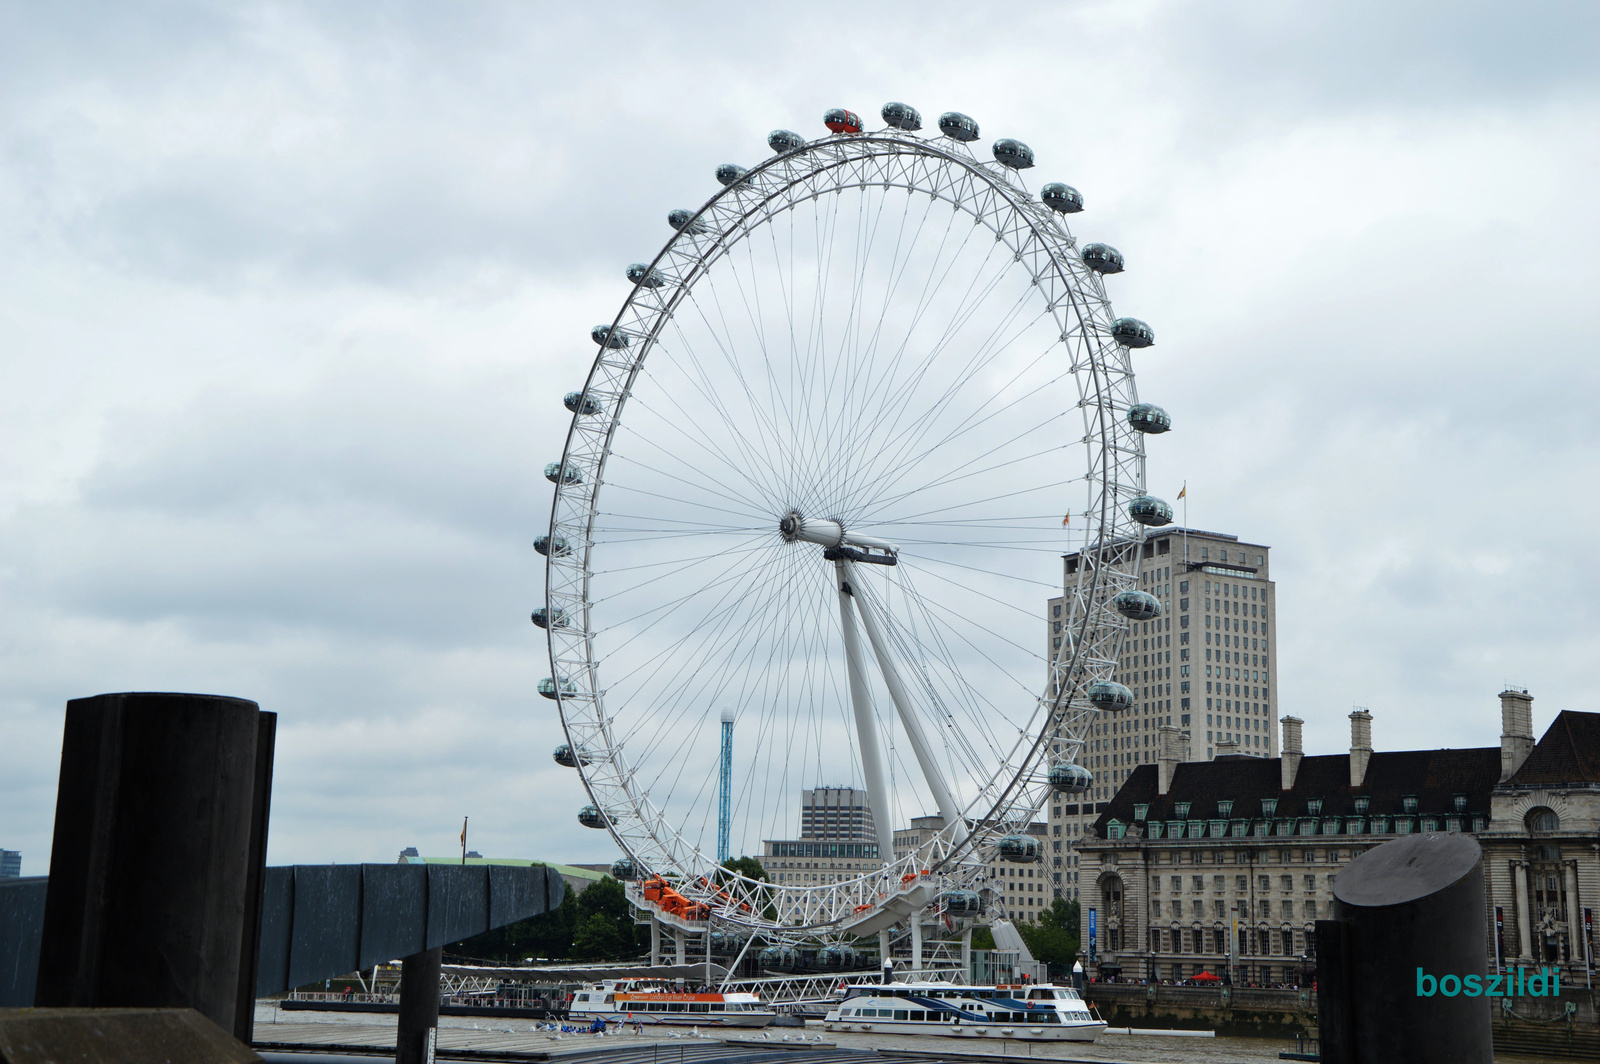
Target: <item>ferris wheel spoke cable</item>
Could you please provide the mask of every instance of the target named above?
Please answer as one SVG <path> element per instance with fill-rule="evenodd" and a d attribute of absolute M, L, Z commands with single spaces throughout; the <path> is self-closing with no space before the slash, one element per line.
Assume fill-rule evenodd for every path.
<path fill-rule="evenodd" d="M 625 619 L 614 622 L 599 630 L 597 635 L 628 628 L 647 617 L 655 615 L 648 625 L 636 629 L 618 646 L 600 655 L 601 660 L 614 657 L 631 643 L 647 634 L 650 629 L 671 619 L 676 611 L 701 600 L 702 593 L 722 586 L 737 587 L 745 574 L 742 570 L 729 573 L 724 569 L 718 579 L 698 586 L 692 591 L 680 597 L 640 611 L 629 621 Z M 768 543 L 763 542 L 739 554 L 747 555 L 764 554 L 769 560 L 779 556 Z M 717 555 L 708 557 L 704 561 L 722 563 L 743 560 L 737 555 L 730 557 Z M 681 567 L 670 575 L 684 575 L 691 567 Z M 647 665 L 653 657 L 636 665 L 634 671 Z M 597 603 L 607 602 L 618 596 L 595 599 Z M 618 681 L 627 679 L 632 673 L 624 673 L 617 677 Z M 663 578 L 658 577 L 638 585 L 642 587 Z"/>
<path fill-rule="evenodd" d="M 727 659 L 722 676 L 747 676 L 749 663 L 763 646 L 763 635 L 777 622 L 780 609 L 772 609 L 774 601 L 770 599 L 759 624 L 751 625 L 754 618 L 741 620 L 735 616 L 735 607 L 727 611 L 728 622 L 723 625 L 724 632 L 717 632 L 718 644 L 708 648 L 701 662 L 688 661 L 684 671 L 687 675 L 703 677 L 696 686 L 680 685 L 680 696 L 675 699 L 678 709 L 663 720 L 671 727 L 661 729 L 667 735 L 676 734 L 680 740 L 675 748 L 664 748 L 658 752 L 666 754 L 666 764 L 677 769 L 666 789 L 663 805 L 671 805 L 683 776 L 691 764 L 690 752 L 698 745 L 699 725 L 711 719 L 706 714 L 705 686 L 716 681 L 708 658 Z M 702 801 L 706 787 L 716 774 L 698 773 L 700 791 L 689 802 L 690 807 L 709 811 L 711 805 Z M 727 652 L 736 651 L 744 645 L 743 655 L 735 656 Z M 654 789 L 667 781 L 660 776 Z"/>
<path fill-rule="evenodd" d="M 692 742 L 693 722 L 685 719 L 691 712 L 696 720 L 705 720 L 704 706 L 698 701 L 704 684 L 713 680 L 714 674 L 709 667 L 710 661 L 721 657 L 729 646 L 736 647 L 752 635 L 752 627 L 739 611 L 745 600 L 757 592 L 748 589 L 732 603 L 724 596 L 692 630 L 656 658 L 656 666 L 637 683 L 637 696 L 650 707 L 648 723 L 641 716 L 641 726 L 651 730 L 641 732 L 640 757 L 647 757 L 664 751 L 669 754 L 652 785 L 652 790 L 663 781 L 663 773 L 673 769 L 681 772 L 686 764 L 684 744 Z M 667 668 L 673 671 L 665 678 L 673 683 L 656 698 L 647 697 L 658 689 L 656 682 Z M 681 682 L 681 678 L 700 675 L 703 669 L 706 677 L 696 686 Z M 774 555 L 759 576 L 768 576 L 766 569 L 783 562 Z M 670 789 L 662 799 L 663 806 L 671 801 Z M 701 637 L 692 648 L 686 647 L 697 635 Z M 675 749 L 670 744 L 674 735 L 679 740 Z"/>
<path fill-rule="evenodd" d="M 968 711 L 967 727 L 984 737 L 990 748 L 988 755 L 991 759 L 1000 755 L 1001 751 L 992 733 L 990 721 L 1003 718 L 998 713 L 999 707 L 969 684 L 962 683 L 955 689 Z M 949 624 L 941 624 L 933 615 L 924 597 L 912 587 L 906 574 L 900 574 L 900 586 L 907 595 L 918 603 L 923 612 L 931 634 L 929 642 L 918 641 L 919 649 L 931 646 L 950 676 L 959 680 L 961 671 L 945 637 L 946 632 L 951 630 Z M 927 649 L 920 649 L 913 656 L 918 660 L 925 660 L 928 655 Z M 952 632 L 979 653 L 984 654 L 959 632 Z M 978 752 L 974 749 L 973 767 L 981 767 Z M 1010 677 L 1010 673 L 1002 668 L 1001 674 Z M 984 655 L 991 665 L 997 664 Z"/>
<path fill-rule="evenodd" d="M 935 427 L 939 425 L 950 407 L 978 374 L 1003 355 L 1010 347 L 1011 340 L 997 344 L 992 342 L 997 336 L 992 334 L 989 342 L 978 350 L 960 375 L 946 387 L 944 393 L 928 405 L 926 411 L 910 425 L 902 427 L 896 424 L 896 433 L 887 438 L 898 440 L 898 446 L 883 456 L 883 465 L 891 469 L 902 462 L 906 454 L 915 450 Z M 1011 308 L 1012 313 L 1019 311 L 1023 305 L 1020 301 Z M 1037 317 L 1025 325 L 1024 330 L 1037 323 Z M 899 408 L 904 409 L 912 404 L 900 402 Z"/>
<path fill-rule="evenodd" d="M 770 476 L 764 478 L 757 475 L 751 468 L 736 461 L 701 431 L 698 435 L 685 429 L 686 424 L 699 428 L 700 419 L 684 408 L 671 393 L 665 391 L 665 381 L 647 368 L 644 372 L 650 381 L 662 387 L 667 400 L 677 408 L 677 417 L 667 417 L 640 399 L 631 400 L 655 416 L 656 423 L 680 438 L 690 443 L 723 466 L 731 470 L 763 496 L 769 505 L 775 505 L 779 497 Z M 643 440 L 663 452 L 671 453 L 668 449 L 645 434 L 635 434 L 635 438 Z M 682 455 L 674 455 L 680 462 L 685 460 Z"/>

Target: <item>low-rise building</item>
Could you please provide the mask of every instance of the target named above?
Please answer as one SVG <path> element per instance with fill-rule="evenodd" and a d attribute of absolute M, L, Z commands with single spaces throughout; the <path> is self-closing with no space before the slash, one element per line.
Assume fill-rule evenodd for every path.
<path fill-rule="evenodd" d="M 1489 899 L 1489 947 L 1507 963 L 1558 963 L 1582 971 L 1594 956 L 1584 920 L 1600 894 L 1600 714 L 1562 712 L 1536 746 L 1531 732 L 1531 699 L 1524 690 L 1501 694 L 1503 730 L 1500 748 L 1373 752 L 1369 712 L 1350 713 L 1352 738 L 1348 754 L 1305 756 L 1299 718 L 1284 717 L 1281 758 L 1235 756 L 1226 746 L 1209 762 L 1183 762 L 1179 729 L 1163 727 L 1159 761 L 1136 768 L 1078 845 L 1083 877 L 1083 940 L 1088 948 L 1090 911 L 1096 924 L 1093 947 L 1099 975 L 1180 980 L 1207 970 L 1236 980 L 1261 985 L 1301 983 L 1316 961 L 1315 920 L 1331 916 L 1333 884 L 1340 870 L 1357 855 L 1398 835 L 1416 832 L 1470 832 L 1484 845 Z M 1496 936 L 1495 912 L 1505 925 Z"/>

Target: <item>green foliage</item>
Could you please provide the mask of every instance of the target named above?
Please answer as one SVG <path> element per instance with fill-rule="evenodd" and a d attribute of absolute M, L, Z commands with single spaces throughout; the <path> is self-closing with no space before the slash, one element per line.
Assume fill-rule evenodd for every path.
<path fill-rule="evenodd" d="M 1051 906 L 1041 912 L 1037 923 L 1023 922 L 1016 924 L 1017 928 L 1035 959 L 1051 965 L 1070 965 L 1077 955 L 1079 947 L 1079 904 L 1075 901 L 1069 902 L 1057 897 Z"/>
<path fill-rule="evenodd" d="M 572 942 L 572 955 L 576 960 L 607 960 L 619 958 L 625 950 L 624 942 L 615 920 L 600 912 L 594 912 L 582 918 L 574 934 Z M 585 895 L 597 888 L 592 886 L 585 891 Z M 631 940 L 627 945 L 631 948 Z"/>
<path fill-rule="evenodd" d="M 986 926 L 978 926 L 973 928 L 971 948 L 975 950 L 994 950 L 996 945 L 990 928 Z"/>
<path fill-rule="evenodd" d="M 750 856 L 741 856 L 725 861 L 723 867 L 729 872 L 739 874 L 751 879 L 769 881 L 770 877 L 758 859 Z M 718 882 L 725 882 L 727 877 L 719 869 Z"/>
<path fill-rule="evenodd" d="M 600 956 L 619 957 L 634 952 L 634 926 L 623 884 L 607 876 L 586 888 L 578 898 L 580 918 L 574 933 L 572 955 L 580 959 L 595 959 Z M 590 937 L 580 943 L 580 938 L 592 919 L 597 917 L 610 924 L 612 936 Z M 590 951 L 603 947 L 605 952 L 596 954 Z"/>

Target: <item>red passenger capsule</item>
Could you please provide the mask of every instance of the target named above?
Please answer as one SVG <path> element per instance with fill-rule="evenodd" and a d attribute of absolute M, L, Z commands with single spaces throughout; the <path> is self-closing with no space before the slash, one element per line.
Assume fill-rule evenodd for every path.
<path fill-rule="evenodd" d="M 824 116 L 824 123 L 833 133 L 841 133 L 860 134 L 863 129 L 862 120 L 853 112 L 838 107 L 827 111 Z"/>

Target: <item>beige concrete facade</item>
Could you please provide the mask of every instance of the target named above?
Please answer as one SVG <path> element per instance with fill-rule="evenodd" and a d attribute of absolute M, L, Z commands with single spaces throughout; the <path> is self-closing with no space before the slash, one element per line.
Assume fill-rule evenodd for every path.
<path fill-rule="evenodd" d="M 1058 797 L 1051 803 L 1049 863 L 1053 889 L 1069 900 L 1079 898 L 1081 868 L 1073 847 L 1135 767 L 1156 762 L 1161 727 L 1178 727 L 1185 748 L 1181 760 L 1209 759 L 1225 751 L 1269 758 L 1278 756 L 1273 723 L 1277 700 L 1275 585 L 1270 577 L 1270 548 L 1231 535 L 1184 528 L 1153 529 L 1142 547 L 1139 587 L 1162 601 L 1163 617 L 1133 624 L 1115 678 L 1132 689 L 1136 700 L 1132 711 L 1114 716 L 1105 713 L 1093 728 L 1083 762 L 1095 773 L 1096 785 L 1089 795 Z M 1047 602 L 1047 649 L 1052 656 L 1059 651 L 1065 596 Z M 1078 578 L 1079 554 L 1064 557 L 1064 588 L 1071 588 Z"/>

